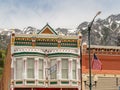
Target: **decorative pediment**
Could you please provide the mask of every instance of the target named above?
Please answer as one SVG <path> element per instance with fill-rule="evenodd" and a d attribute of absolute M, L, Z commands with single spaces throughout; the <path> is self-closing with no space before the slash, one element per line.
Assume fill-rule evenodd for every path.
<path fill-rule="evenodd" d="M 57 33 L 51 28 L 49 24 L 46 24 L 41 31 L 38 32 L 38 34 L 50 34 L 57 35 Z"/>

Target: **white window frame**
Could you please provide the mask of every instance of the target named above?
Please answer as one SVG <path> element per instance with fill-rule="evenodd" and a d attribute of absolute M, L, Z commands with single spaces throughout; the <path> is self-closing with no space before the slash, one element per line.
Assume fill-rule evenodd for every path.
<path fill-rule="evenodd" d="M 25 78 L 23 77 L 24 69 L 24 63 L 23 58 L 19 57 L 17 58 L 15 58 L 15 73 L 14 71 L 15 75 L 14 75 L 16 80 L 20 80 Z M 23 67 L 22 68 L 21 78 L 17 78 L 17 59 L 21 59 L 22 61 L 23 66 L 22 64 Z"/>
<path fill-rule="evenodd" d="M 57 58 L 50 58 L 49 64 L 50 63 L 49 69 L 50 79 L 57 79 Z M 51 77 L 51 73 L 50 68 L 51 68 L 55 69 L 56 67 L 56 71 L 53 71 L 52 74 L 55 73 L 55 78 L 53 78 Z M 55 60 L 55 61 L 54 65 L 51 65 L 51 60 Z"/>
<path fill-rule="evenodd" d="M 26 64 L 26 75 L 27 79 L 35 79 L 35 72 L 36 74 L 35 69 L 35 57 L 27 57 Z M 29 58 L 33 58 L 34 62 L 34 67 L 33 71 L 34 69 L 34 73 L 33 76 L 34 74 L 33 78 L 28 77 L 28 64 L 27 63 L 29 62 L 27 62 Z"/>
<path fill-rule="evenodd" d="M 39 58 L 38 61 L 38 79 L 45 79 L 44 78 L 44 70 L 45 72 L 44 68 L 45 64 L 44 66 L 44 58 Z M 42 69 L 41 69 L 43 76 L 42 78 L 39 77 L 39 69 L 40 71 L 39 64 L 40 66 L 39 62 L 40 64 L 40 60 L 42 60 Z"/>
<path fill-rule="evenodd" d="M 61 79 L 63 79 L 68 80 L 69 78 L 69 58 L 61 58 Z M 68 62 L 68 66 L 67 70 L 68 74 L 67 72 L 67 78 L 63 78 L 63 74 L 62 71 L 63 69 L 62 64 L 62 60 L 67 60 Z"/>
<path fill-rule="evenodd" d="M 77 79 L 77 59 L 72 59 L 72 79 L 75 80 Z M 73 70 L 73 61 L 75 61 L 75 70 Z M 75 71 L 75 75 L 76 75 L 74 79 L 73 76 L 73 71 Z"/>

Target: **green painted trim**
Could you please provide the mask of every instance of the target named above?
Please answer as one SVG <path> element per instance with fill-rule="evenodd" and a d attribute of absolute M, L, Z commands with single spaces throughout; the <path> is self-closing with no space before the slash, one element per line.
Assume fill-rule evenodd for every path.
<path fill-rule="evenodd" d="M 32 55 L 37 56 L 45 57 L 45 54 L 36 52 L 18 52 L 20 53 L 16 53 L 12 54 L 16 57 L 21 56 L 34 56 Z M 60 56 L 65 57 L 75 57 L 75 58 L 79 56 L 79 55 L 71 53 L 54 53 L 46 55 L 49 57 L 62 57 Z"/>
<path fill-rule="evenodd" d="M 58 47 L 58 45 L 56 44 L 37 44 L 34 46 L 43 47 Z M 18 46 L 32 46 L 32 44 L 16 44 L 16 43 L 13 45 Z M 66 47 L 73 48 L 77 48 L 77 46 L 71 46 L 65 45 L 61 45 L 61 47 Z"/>
<path fill-rule="evenodd" d="M 53 42 L 53 41 L 37 41 L 36 39 L 35 44 L 35 46 L 48 47 L 58 47 L 58 43 L 57 40 Z M 26 41 L 22 40 L 15 40 L 14 45 L 17 46 L 32 46 L 32 41 L 30 40 Z M 61 47 L 66 47 L 77 48 L 78 46 L 77 47 L 77 42 L 62 42 L 60 43 Z M 47 40 L 47 38 L 45 39 Z M 21 38 L 22 38 L 22 37 L 21 36 Z"/>
<path fill-rule="evenodd" d="M 44 28 L 48 26 L 54 33 L 56 35 L 58 35 L 52 27 L 47 23 L 37 34 L 40 34 L 43 30 Z"/>
<path fill-rule="evenodd" d="M 48 57 L 72 57 L 77 58 L 79 55 L 71 53 L 51 53 L 53 54 L 48 54 Z"/>
<path fill-rule="evenodd" d="M 72 84 L 77 84 L 77 82 L 72 82 Z"/>
<path fill-rule="evenodd" d="M 35 56 L 44 57 L 46 56 L 39 55 L 33 54 L 35 55 L 28 54 L 24 55 L 24 54 L 19 55 L 21 54 L 13 56 L 15 57 L 19 57 L 26 56 Z"/>
<path fill-rule="evenodd" d="M 16 84 L 23 84 L 23 81 L 16 81 Z"/>
<path fill-rule="evenodd" d="M 38 83 L 40 84 L 44 84 L 44 82 L 39 81 Z"/>
<path fill-rule="evenodd" d="M 44 58 L 45 54 L 36 52 L 18 52 L 20 53 L 15 53 L 12 55 L 17 56 L 34 56 L 32 55 L 37 56 L 43 56 Z"/>
<path fill-rule="evenodd" d="M 15 40 L 15 42 L 32 42 L 32 40 Z M 21 38 L 22 38 L 22 37 L 21 36 Z"/>
<path fill-rule="evenodd" d="M 68 56 L 64 55 L 59 56 L 61 55 L 54 55 L 52 56 L 48 56 L 51 57 L 72 57 L 77 58 L 76 56 L 68 55 L 70 56 L 66 55 Z"/>
<path fill-rule="evenodd" d="M 68 55 L 79 56 L 77 54 L 69 53 L 51 53 L 53 54 L 48 54 L 48 56 L 56 55 L 60 55 L 64 56 L 65 54 L 65 56 Z"/>
<path fill-rule="evenodd" d="M 57 84 L 57 82 L 53 81 L 55 82 L 50 82 L 50 84 Z"/>
<path fill-rule="evenodd" d="M 27 44 L 13 44 L 16 46 L 31 46 L 33 45 Z"/>
<path fill-rule="evenodd" d="M 34 84 L 36 82 L 34 81 L 26 81 L 28 85 L 29 84 Z"/>
<path fill-rule="evenodd" d="M 77 47 L 77 43 L 71 42 L 62 42 L 61 45 L 61 47 Z"/>
<path fill-rule="evenodd" d="M 45 42 L 43 43 L 36 43 L 36 46 L 43 46 L 54 47 L 58 47 L 58 44 L 56 43 L 51 43 Z"/>
<path fill-rule="evenodd" d="M 69 81 L 62 81 L 61 84 L 69 84 Z"/>
<path fill-rule="evenodd" d="M 60 47 L 66 47 L 77 48 L 77 46 L 64 46 L 66 45 Z"/>

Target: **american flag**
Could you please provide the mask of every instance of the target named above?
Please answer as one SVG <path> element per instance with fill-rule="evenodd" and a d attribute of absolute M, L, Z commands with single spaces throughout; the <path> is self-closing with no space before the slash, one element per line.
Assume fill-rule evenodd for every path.
<path fill-rule="evenodd" d="M 99 60 L 95 54 L 95 52 L 92 60 L 92 69 L 97 70 L 101 70 L 102 68 L 102 64 L 100 60 Z"/>

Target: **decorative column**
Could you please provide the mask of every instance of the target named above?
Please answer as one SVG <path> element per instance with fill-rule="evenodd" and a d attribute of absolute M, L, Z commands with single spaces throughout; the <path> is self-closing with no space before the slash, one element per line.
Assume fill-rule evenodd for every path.
<path fill-rule="evenodd" d="M 44 67 L 43 68 L 43 73 L 44 71 L 43 76 L 45 77 L 43 77 L 45 81 L 45 87 L 48 87 L 48 77 L 49 79 L 48 70 L 48 52 L 50 52 L 46 49 L 44 50 L 43 50 L 45 54 L 44 60 L 43 63 Z"/>
<path fill-rule="evenodd" d="M 16 61 L 14 57 L 13 61 L 14 69 L 14 78 L 16 81 Z"/>
<path fill-rule="evenodd" d="M 15 31 L 13 31 L 12 34 L 11 41 L 11 45 L 14 46 L 15 36 Z"/>
<path fill-rule="evenodd" d="M 35 58 L 35 73 L 34 71 L 35 77 L 36 82 L 35 80 L 35 82 L 37 85 L 39 77 L 38 73 L 40 72 L 38 70 L 39 66 L 38 68 L 39 64 L 38 66 L 39 62 L 39 58 Z"/>
<path fill-rule="evenodd" d="M 61 58 L 58 58 L 57 61 L 57 75 L 58 85 L 60 85 L 61 81 L 60 83 L 61 77 Z"/>
<path fill-rule="evenodd" d="M 12 55 L 11 59 L 12 57 L 11 61 L 12 59 L 11 68 L 11 81 L 10 86 L 11 90 L 14 90 L 14 82 L 15 76 L 14 78 L 15 72 L 14 74 L 15 68 L 15 64 L 13 63 L 15 63 L 13 55 Z"/>
<path fill-rule="evenodd" d="M 36 37 L 34 37 L 36 36 L 32 37 L 32 46 L 35 47 L 36 43 Z"/>
<path fill-rule="evenodd" d="M 26 62 L 27 58 L 25 58 L 27 57 L 23 58 L 24 62 L 24 71 L 23 75 L 24 81 L 24 86 L 26 84 L 27 74 L 27 62 L 26 64 L 27 60 Z"/>
<path fill-rule="evenodd" d="M 14 67 L 15 69 L 14 64 L 14 59 L 12 55 L 11 60 L 12 60 L 11 63 L 11 79 L 13 82 L 14 78 Z"/>
<path fill-rule="evenodd" d="M 48 58 L 46 54 L 44 62 L 44 75 L 45 83 L 45 87 L 48 87 L 49 81 L 47 80 L 49 80 L 48 67 Z"/>
<path fill-rule="evenodd" d="M 61 46 L 61 38 L 59 36 L 58 41 L 58 48 L 62 47 Z"/>
<path fill-rule="evenodd" d="M 69 63 L 68 67 L 69 65 L 69 69 L 68 76 L 69 76 L 68 79 L 70 80 L 70 84 L 72 84 L 72 58 L 70 58 L 69 61 L 68 65 Z"/>
<path fill-rule="evenodd" d="M 57 60 L 57 79 L 60 80 L 61 78 L 61 59 L 59 57 Z"/>
<path fill-rule="evenodd" d="M 10 90 L 14 90 L 14 86 L 12 84 L 10 87 Z"/>
<path fill-rule="evenodd" d="M 80 60 L 79 57 L 76 61 L 76 77 L 77 81 L 80 80 L 79 76 L 80 78 L 79 74 L 83 75 L 82 74 L 81 72 L 80 74 L 80 68 L 81 70 L 80 66 L 81 68 L 80 64 Z"/>
<path fill-rule="evenodd" d="M 47 64 L 46 66 L 46 60 L 44 60 L 43 63 L 43 79 L 46 80 L 46 75 L 47 73 L 46 68 Z"/>

